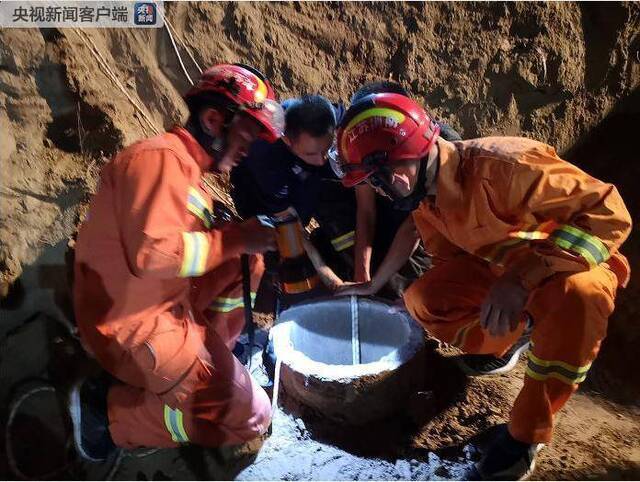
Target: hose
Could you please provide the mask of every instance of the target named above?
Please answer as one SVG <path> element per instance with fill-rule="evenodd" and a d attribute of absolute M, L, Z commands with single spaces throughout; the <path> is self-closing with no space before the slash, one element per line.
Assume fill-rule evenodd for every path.
<path fill-rule="evenodd" d="M 56 390 L 53 386 L 42 384 L 27 391 L 14 401 L 10 405 L 5 431 L 5 447 L 9 468 L 17 477 L 23 480 L 33 480 L 33 476 L 28 476 L 22 472 L 18 466 L 10 436 L 12 427 L 15 420 L 18 409 L 27 399 L 36 394 L 43 392 L 52 392 L 55 394 Z M 60 476 L 72 465 L 69 463 L 60 468 L 40 476 L 41 479 L 47 479 L 58 478 L 55 476 Z"/>

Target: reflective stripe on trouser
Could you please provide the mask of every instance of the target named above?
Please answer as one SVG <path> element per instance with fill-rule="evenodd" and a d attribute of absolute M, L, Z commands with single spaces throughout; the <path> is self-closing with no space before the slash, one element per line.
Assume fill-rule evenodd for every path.
<path fill-rule="evenodd" d="M 185 443 L 189 441 L 189 439 L 186 433 L 184 426 L 183 414 L 181 410 L 177 409 L 173 409 L 168 405 L 164 405 L 164 418 L 165 426 L 169 432 L 174 442 Z"/>
<path fill-rule="evenodd" d="M 200 341 L 202 345 L 194 363 L 190 366 L 182 367 L 182 373 L 175 366 L 172 372 L 162 370 L 163 355 L 158 353 L 159 368 L 146 372 L 151 386 L 154 378 L 169 378 L 177 382 L 167 392 L 155 393 L 148 389 L 122 384 L 111 386 L 108 397 L 108 410 L 111 435 L 117 446 L 130 449 L 138 447 L 173 447 L 185 443 L 190 443 L 211 447 L 240 444 L 260 436 L 267 430 L 270 420 L 270 402 L 267 395 L 225 345 L 216 333 L 202 325 Z"/>
<path fill-rule="evenodd" d="M 223 297 L 217 297 L 209 307 L 208 309 L 213 312 L 226 313 L 230 312 L 234 310 L 244 308 L 244 302 L 242 297 L 237 298 Z M 251 294 L 252 306 L 255 301 L 256 293 L 252 292 Z"/>
<path fill-rule="evenodd" d="M 239 334 L 244 322 L 242 309 L 218 314 L 212 318 L 205 318 L 204 313 L 187 304 L 183 309 L 166 312 L 142 325 L 139 331 L 145 330 L 145 339 L 126 344 L 131 337 L 123 337 L 125 344 L 114 343 L 113 360 L 100 360 L 101 364 L 125 384 L 116 384 L 109 390 L 108 405 L 111 436 L 117 445 L 125 448 L 146 447 L 173 447 L 186 442 L 212 447 L 245 442 L 265 433 L 270 421 L 270 401 L 264 390 L 254 382 L 244 367 L 233 355 L 229 347 L 234 345 L 237 335 L 231 333 L 229 327 Z M 218 297 L 236 297 L 234 290 L 239 286 L 241 291 L 239 259 L 234 259 L 209 272 L 211 276 L 199 287 L 207 290 L 208 302 Z M 255 276 L 262 276 L 262 260 L 254 259 L 251 266 L 257 270 Z"/>
<path fill-rule="evenodd" d="M 241 268 L 239 258 L 224 263 L 215 270 L 200 277 L 193 279 L 192 284 L 194 288 L 192 298 L 194 306 L 194 310 L 202 314 L 209 324 L 224 341 L 228 348 L 232 350 L 235 344 L 237 337 L 241 334 L 245 324 L 245 320 Z M 264 271 L 264 264 L 262 255 L 252 255 L 249 259 L 250 265 L 252 300 L 254 298 Z"/>
<path fill-rule="evenodd" d="M 533 352 L 534 346 L 532 342 L 531 347 L 527 354 L 528 358 L 526 370 L 526 375 L 531 378 L 538 381 L 545 381 L 551 378 L 555 378 L 569 385 L 578 384 L 585 380 L 589 369 L 591 367 L 591 363 L 581 366 L 571 365 L 561 360 L 545 360 L 537 357 Z"/>
<path fill-rule="evenodd" d="M 613 309 L 617 282 L 615 275 L 602 265 L 588 271 L 569 275 L 558 274 L 532 293 L 526 308 L 534 321 L 532 336 L 533 347 L 527 361 L 524 385 L 514 404 L 509 425 L 511 434 L 519 440 L 529 443 L 547 442 L 551 439 L 554 414 L 559 411 L 585 377 L 606 333 L 607 319 Z M 479 327 L 478 320 L 480 306 L 496 276 L 487 265 L 471 256 L 463 255 L 443 262 L 435 266 L 405 292 L 405 303 L 411 314 L 434 336 L 449 343 L 454 343 L 469 353 L 484 353 L 503 354 L 522 332 L 522 323 L 516 332 L 500 338 L 492 337 Z"/>

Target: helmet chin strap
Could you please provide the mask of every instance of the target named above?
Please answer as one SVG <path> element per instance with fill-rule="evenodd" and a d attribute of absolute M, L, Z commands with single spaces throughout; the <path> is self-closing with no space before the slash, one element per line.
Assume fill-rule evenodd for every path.
<path fill-rule="evenodd" d="M 190 121 L 189 124 L 190 130 L 197 141 L 203 148 L 214 160 L 214 168 L 221 159 L 227 147 L 227 135 L 233 114 L 230 120 L 223 125 L 221 136 L 214 136 L 204 131 L 200 122 L 196 121 L 197 122 Z"/>
<path fill-rule="evenodd" d="M 427 178 L 427 156 L 419 161 L 420 165 L 418 173 L 418 176 L 415 187 L 412 193 L 407 196 L 394 198 L 393 207 L 398 210 L 405 211 L 411 211 L 415 210 L 426 196 L 427 194 L 427 188 L 426 184 Z"/>
<path fill-rule="evenodd" d="M 439 169 L 438 154 L 439 150 L 433 148 L 427 155 L 420 160 L 420 164 L 417 181 L 414 189 L 412 193 L 405 197 L 399 196 L 395 197 L 393 205 L 395 209 L 406 211 L 412 211 L 416 209 L 425 198 L 435 187 Z"/>
<path fill-rule="evenodd" d="M 394 209 L 405 211 L 411 211 L 415 210 L 427 195 L 427 188 L 426 184 L 427 178 L 427 156 L 419 161 L 420 165 L 417 179 L 415 187 L 412 193 L 404 197 L 398 193 L 394 187 L 389 181 L 389 168 L 385 167 L 381 168 L 373 175 L 375 184 L 392 200 Z"/>

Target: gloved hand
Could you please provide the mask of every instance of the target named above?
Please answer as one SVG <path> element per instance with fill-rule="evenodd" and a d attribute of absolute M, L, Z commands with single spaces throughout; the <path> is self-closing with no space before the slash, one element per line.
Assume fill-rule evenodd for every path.
<path fill-rule="evenodd" d="M 514 331 L 522 317 L 523 312 L 529 296 L 529 291 L 523 286 L 518 277 L 513 274 L 507 272 L 495 281 L 482 305 L 480 315 L 480 321 L 481 327 L 489 331 L 492 336 L 504 336 L 510 331 Z"/>
<path fill-rule="evenodd" d="M 267 251 L 274 251 L 277 249 L 276 242 L 275 228 L 263 225 L 255 216 L 243 222 L 237 223 L 232 223 L 225 227 L 224 231 L 226 236 L 234 242 L 236 242 L 243 246 L 243 252 L 249 254 L 261 253 Z"/>

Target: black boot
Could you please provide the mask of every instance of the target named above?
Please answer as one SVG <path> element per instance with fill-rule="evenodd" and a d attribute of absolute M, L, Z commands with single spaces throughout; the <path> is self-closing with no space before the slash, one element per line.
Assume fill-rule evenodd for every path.
<path fill-rule="evenodd" d="M 528 444 L 514 439 L 510 434 L 506 424 L 499 427 L 498 434 L 493 442 L 488 448 L 479 462 L 475 464 L 468 478 L 472 480 L 526 480 L 534 470 L 537 453 L 543 448 L 544 444 Z"/>
<path fill-rule="evenodd" d="M 465 374 L 472 376 L 497 375 L 506 373 L 515 368 L 521 354 L 525 352 L 530 346 L 530 339 L 532 328 L 532 322 L 529 320 L 521 336 L 502 357 L 498 357 L 491 355 L 487 355 L 469 354 L 460 356 L 457 360 L 457 363 Z"/>
<path fill-rule="evenodd" d="M 107 397 L 110 381 L 108 375 L 104 374 L 99 376 L 84 379 L 78 382 L 71 391 L 69 407 L 74 431 L 74 440 L 76 448 L 81 457 L 93 462 L 103 462 L 118 450 L 110 435 L 107 405 Z"/>

